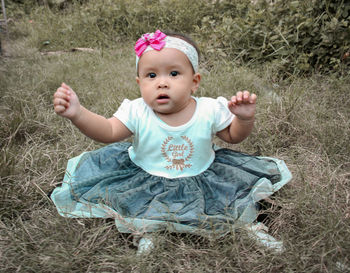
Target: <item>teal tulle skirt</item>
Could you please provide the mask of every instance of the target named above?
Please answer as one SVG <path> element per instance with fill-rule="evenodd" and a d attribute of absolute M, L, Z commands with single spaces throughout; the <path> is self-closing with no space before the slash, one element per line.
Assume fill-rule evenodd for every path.
<path fill-rule="evenodd" d="M 271 195 L 289 182 L 292 176 L 283 161 L 274 158 L 253 156 L 227 149 L 215 149 L 215 160 L 207 170 L 197 176 L 177 178 L 168 178 L 151 175 L 133 163 L 129 158 L 128 151 L 130 143 L 122 142 L 109 145 L 95 151 L 87 152 L 69 160 L 65 176 L 62 185 L 54 189 L 51 197 L 58 210 L 59 214 L 66 217 L 93 217 L 114 218 L 117 227 L 120 232 L 136 233 L 151 232 L 166 229 L 173 231 L 198 233 L 225 232 L 235 228 L 255 221 L 258 213 L 257 202 Z"/>

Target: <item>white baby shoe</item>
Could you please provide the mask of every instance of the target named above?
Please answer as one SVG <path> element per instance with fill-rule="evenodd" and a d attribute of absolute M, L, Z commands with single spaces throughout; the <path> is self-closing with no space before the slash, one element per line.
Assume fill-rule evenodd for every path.
<path fill-rule="evenodd" d="M 137 255 L 146 255 L 150 253 L 154 247 L 154 245 L 153 240 L 149 237 L 141 237 L 141 239 L 139 241 L 138 246 Z"/>
<path fill-rule="evenodd" d="M 258 222 L 260 223 L 254 223 L 247 225 L 243 228 L 248 231 L 248 236 L 253 239 L 254 239 L 261 245 L 276 252 L 280 253 L 284 251 L 283 241 L 278 241 L 272 236 L 267 233 L 268 231 L 268 227 L 264 225 L 265 224 Z"/>

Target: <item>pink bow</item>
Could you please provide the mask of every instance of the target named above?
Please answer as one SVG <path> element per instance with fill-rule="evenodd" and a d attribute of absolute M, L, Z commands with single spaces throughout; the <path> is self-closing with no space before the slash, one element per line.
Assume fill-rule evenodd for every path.
<path fill-rule="evenodd" d="M 166 36 L 166 35 L 159 30 L 158 30 L 153 34 L 148 34 L 150 33 L 145 34 L 140 38 L 139 38 L 134 47 L 136 55 L 139 57 L 141 56 L 148 46 L 150 46 L 154 49 L 159 51 L 165 46 L 165 42 L 164 40 Z"/>

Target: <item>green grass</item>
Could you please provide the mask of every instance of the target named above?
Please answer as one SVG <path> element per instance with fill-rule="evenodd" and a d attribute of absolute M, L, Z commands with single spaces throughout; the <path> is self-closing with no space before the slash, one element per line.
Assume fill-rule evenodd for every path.
<path fill-rule="evenodd" d="M 247 89 L 259 94 L 256 127 L 251 136 L 239 145 L 227 145 L 215 139 L 218 144 L 242 151 L 284 159 L 293 174 L 293 180 L 272 198 L 273 204 L 266 208 L 270 233 L 285 242 L 286 252 L 278 255 L 258 246 L 243 233 L 233 233 L 221 238 L 208 238 L 187 234 L 155 233 L 156 249 L 146 258 L 136 258 L 132 235 L 118 233 L 112 219 L 67 219 L 59 216 L 53 204 L 47 196 L 62 180 L 68 159 L 85 151 L 103 146 L 83 136 L 70 122 L 59 117 L 53 112 L 52 95 L 63 80 L 78 93 L 82 104 L 93 111 L 108 117 L 114 113 L 124 98 L 137 98 L 139 93 L 135 80 L 135 61 L 132 49 L 133 41 L 118 42 L 108 48 L 95 45 L 96 53 L 67 53 L 55 56 L 42 56 L 39 51 L 43 50 L 38 42 L 59 31 L 60 25 L 54 24 L 50 30 L 49 24 L 52 14 L 46 13 L 33 19 L 39 24 L 28 24 L 29 18 L 24 17 L 11 25 L 12 40 L 6 46 L 9 57 L 0 58 L 0 234 L 0 272 L 346 272 L 338 263 L 350 267 L 350 103 L 349 95 L 350 79 L 333 75 L 324 76 L 315 74 L 307 78 L 291 78 L 279 80 L 272 65 L 254 68 L 238 67 L 227 61 L 208 60 L 200 66 L 203 79 L 198 95 L 215 97 L 220 96 L 229 97 L 238 90 Z M 55 49 L 71 49 L 71 44 L 58 41 Z M 73 46 L 82 46 L 77 36 Z M 74 15 L 67 14 L 67 20 L 73 20 Z"/>

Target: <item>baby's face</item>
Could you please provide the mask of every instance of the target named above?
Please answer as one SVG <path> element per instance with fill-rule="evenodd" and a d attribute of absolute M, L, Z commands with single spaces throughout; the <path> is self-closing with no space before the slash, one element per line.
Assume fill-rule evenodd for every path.
<path fill-rule="evenodd" d="M 198 73 L 194 74 L 192 66 L 186 55 L 182 52 L 176 49 L 170 48 L 165 48 L 160 51 L 152 50 L 145 53 L 141 56 L 138 65 L 138 70 L 139 74 L 136 80 L 140 87 L 141 94 L 145 102 L 156 112 L 166 114 L 175 113 L 185 108 L 189 103 L 191 99 L 191 95 L 197 90 L 200 78 Z"/>

